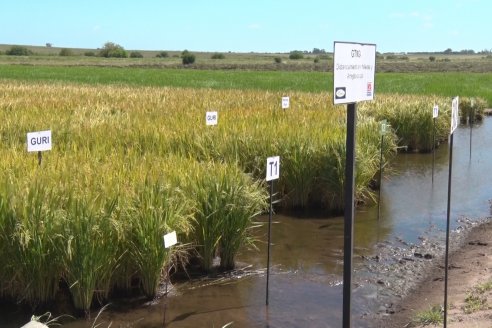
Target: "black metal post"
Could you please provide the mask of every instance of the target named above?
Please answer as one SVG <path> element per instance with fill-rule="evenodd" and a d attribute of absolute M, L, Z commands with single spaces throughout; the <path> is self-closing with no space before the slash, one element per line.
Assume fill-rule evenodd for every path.
<path fill-rule="evenodd" d="M 473 129 L 474 115 L 474 110 L 473 106 L 471 110 L 470 121 L 470 137 L 469 154 L 469 158 L 471 161 L 472 153 L 472 133 Z"/>
<path fill-rule="evenodd" d="M 435 159 L 435 147 L 436 143 L 435 138 L 436 123 L 436 119 L 434 116 L 433 121 L 433 138 L 432 151 L 433 155 L 432 164 L 432 185 L 434 181 L 434 177 Z"/>
<path fill-rule="evenodd" d="M 269 218 L 268 231 L 267 262 L 267 271 L 266 292 L 266 304 L 268 307 L 269 303 L 269 281 L 270 267 L 271 245 L 271 227 L 273 211 L 272 199 L 273 191 L 273 181 L 274 180 L 270 181 L 270 205 Z"/>
<path fill-rule="evenodd" d="M 343 328 L 351 328 L 351 314 L 352 274 L 353 244 L 354 204 L 355 148 L 356 124 L 356 103 L 347 104 L 347 124 L 346 147 L 345 177 L 344 194 L 344 258 L 343 291 Z"/>
<path fill-rule="evenodd" d="M 449 164 L 448 187 L 447 210 L 446 235 L 445 256 L 445 272 L 444 285 L 445 283 L 444 290 L 444 328 L 448 327 L 447 326 L 447 316 L 448 282 L 449 248 L 450 222 L 451 195 L 452 170 L 453 148 L 453 132 L 450 136 L 449 157 Z"/>
<path fill-rule="evenodd" d="M 381 195 L 382 184 L 383 166 L 383 156 L 384 140 L 384 136 L 382 133 L 381 137 L 380 150 L 380 159 L 379 182 L 378 201 L 378 220 L 380 220 L 381 212 L 381 200 L 382 202 Z"/>
<path fill-rule="evenodd" d="M 38 151 L 38 166 L 41 166 L 42 160 L 42 152 L 40 151 Z"/>

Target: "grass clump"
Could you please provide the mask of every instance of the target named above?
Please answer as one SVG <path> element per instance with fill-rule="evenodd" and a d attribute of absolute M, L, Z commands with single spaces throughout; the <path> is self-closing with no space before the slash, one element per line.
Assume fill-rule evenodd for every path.
<path fill-rule="evenodd" d="M 414 323 L 420 325 L 435 325 L 442 324 L 443 322 L 443 310 L 442 306 L 438 305 L 435 305 L 429 309 L 421 312 L 417 313 Z"/>

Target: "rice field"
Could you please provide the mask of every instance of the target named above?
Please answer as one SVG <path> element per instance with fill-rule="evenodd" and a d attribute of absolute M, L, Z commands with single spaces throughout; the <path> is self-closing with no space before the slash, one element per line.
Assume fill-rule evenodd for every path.
<path fill-rule="evenodd" d="M 62 282 L 67 286 L 76 308 L 88 312 L 93 304 L 103 304 L 114 290 L 129 292 L 136 289 L 149 298 L 154 297 L 159 284 L 173 268 L 195 258 L 205 272 L 213 269 L 213 259 L 219 255 L 221 270 L 233 269 L 235 257 L 244 247 L 255 247 L 251 232 L 255 226 L 254 217 L 267 209 L 267 189 L 264 181 L 266 157 L 277 155 L 281 158 L 280 180 L 275 185 L 278 208 L 289 209 L 315 206 L 337 214 L 343 209 L 343 191 L 345 160 L 345 107 L 333 106 L 330 93 L 290 92 L 291 108 L 285 111 L 279 106 L 282 93 L 273 91 L 200 89 L 167 87 L 141 87 L 3 81 L 0 85 L 1 157 L 0 165 L 0 297 L 34 305 L 54 300 Z M 439 139 L 445 139 L 448 133 L 450 101 L 445 97 L 382 95 L 376 101 L 361 104 L 359 108 L 357 143 L 356 199 L 358 203 L 372 202 L 373 192 L 369 187 L 379 170 L 380 121 L 387 118 L 392 128 L 386 136 L 383 151 L 385 164 L 396 153 L 396 146 L 406 144 L 415 149 L 429 149 L 432 106 L 437 103 L 442 111 L 437 121 Z M 26 132 L 52 130 L 53 150 L 44 153 L 40 166 L 36 154 L 26 152 Z M 162 235 L 177 230 L 180 245 L 169 249 L 163 247 Z M 205 112 L 218 111 L 218 126 L 205 126 Z"/>

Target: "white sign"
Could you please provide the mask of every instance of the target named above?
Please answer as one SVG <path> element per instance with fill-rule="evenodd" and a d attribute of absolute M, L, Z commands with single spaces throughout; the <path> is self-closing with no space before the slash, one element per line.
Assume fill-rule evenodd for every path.
<path fill-rule="evenodd" d="M 374 83 L 376 56 L 376 44 L 369 44 L 342 42 L 334 42 L 334 65 L 333 69 L 334 75 L 334 96 L 333 94 L 334 104 L 341 104 L 352 103 L 374 99 Z"/>
<path fill-rule="evenodd" d="M 459 119 L 459 97 L 455 97 L 452 101 L 452 106 L 451 121 L 451 125 L 450 134 L 453 134 L 458 125 Z"/>
<path fill-rule="evenodd" d="M 218 121 L 218 112 L 216 111 L 212 111 L 214 112 L 206 112 L 206 125 L 217 125 Z"/>
<path fill-rule="evenodd" d="M 167 248 L 168 248 L 176 244 L 177 242 L 177 238 L 176 231 L 173 231 L 173 232 L 166 234 L 163 236 L 164 240 L 164 247 Z"/>
<path fill-rule="evenodd" d="M 290 98 L 288 97 L 282 97 L 282 109 L 288 109 L 290 105 Z"/>
<path fill-rule="evenodd" d="M 51 130 L 46 130 L 48 131 L 43 131 L 33 132 L 27 133 L 27 151 L 29 152 L 42 151 L 52 150 L 52 145 Z"/>
<path fill-rule="evenodd" d="M 390 125 L 387 124 L 387 120 L 383 120 L 381 123 L 381 127 L 380 134 L 382 135 L 386 135 L 388 126 Z"/>
<path fill-rule="evenodd" d="M 434 105 L 433 110 L 433 118 L 437 118 L 438 117 L 439 109 L 438 105 Z"/>
<path fill-rule="evenodd" d="M 275 180 L 279 178 L 280 160 L 280 156 L 277 156 L 273 157 L 269 157 L 267 158 L 266 169 L 266 181 L 268 181 Z"/>

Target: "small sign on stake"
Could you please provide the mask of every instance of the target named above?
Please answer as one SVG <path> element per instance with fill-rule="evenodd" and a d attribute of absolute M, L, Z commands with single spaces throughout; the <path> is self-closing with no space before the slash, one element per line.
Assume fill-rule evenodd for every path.
<path fill-rule="evenodd" d="M 288 109 L 290 106 L 290 98 L 288 97 L 282 97 L 282 109 Z"/>
<path fill-rule="evenodd" d="M 48 131 L 43 131 L 33 132 L 27 133 L 27 151 L 30 152 L 43 151 L 47 151 L 52 149 L 52 145 L 51 130 L 46 130 Z"/>
<path fill-rule="evenodd" d="M 439 108 L 437 104 L 435 106 L 434 104 L 433 111 L 433 117 L 434 119 L 438 117 L 439 112 Z"/>
<path fill-rule="evenodd" d="M 280 167 L 279 156 L 275 156 L 273 157 L 268 157 L 267 159 L 266 174 L 266 181 L 268 181 L 275 180 L 279 178 L 279 171 Z"/>
<path fill-rule="evenodd" d="M 454 98 L 453 97 L 452 104 L 451 123 L 450 134 L 454 134 L 453 133 L 458 126 L 459 118 L 459 98 L 458 96 Z"/>
<path fill-rule="evenodd" d="M 387 134 L 388 127 L 390 126 L 387 122 L 386 118 L 385 120 L 381 121 L 381 127 L 380 134 L 383 136 Z"/>
<path fill-rule="evenodd" d="M 176 244 L 177 244 L 177 238 L 176 231 L 171 231 L 173 232 L 164 235 L 163 237 L 164 243 L 164 247 L 167 248 L 168 248 Z"/>
<path fill-rule="evenodd" d="M 206 112 L 206 124 L 207 126 L 212 125 L 217 125 L 218 123 L 218 112 L 216 111 L 212 111 L 210 112 Z"/>

